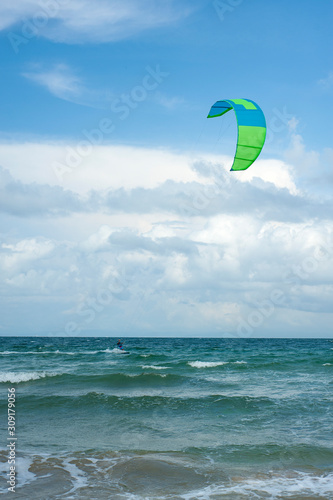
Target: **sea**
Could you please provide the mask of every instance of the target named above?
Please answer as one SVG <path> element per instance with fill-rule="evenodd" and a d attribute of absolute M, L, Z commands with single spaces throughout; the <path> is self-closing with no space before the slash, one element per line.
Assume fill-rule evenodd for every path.
<path fill-rule="evenodd" d="M 333 499 L 333 413 L 332 409 L 333 341 L 325 339 L 185 338 L 124 338 L 125 354 L 116 349 L 116 338 L 2 337 L 0 349 L 0 491 L 4 499 L 41 500 L 61 499 L 86 500 L 170 500 Z M 8 490 L 10 441 L 7 418 L 8 394 L 15 394 L 15 462 L 15 493 Z"/>

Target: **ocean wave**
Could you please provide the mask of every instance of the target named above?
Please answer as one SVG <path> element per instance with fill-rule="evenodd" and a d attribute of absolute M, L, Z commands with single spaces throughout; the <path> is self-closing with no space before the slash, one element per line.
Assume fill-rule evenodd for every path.
<path fill-rule="evenodd" d="M 49 498 L 71 498 L 76 500 L 92 498 L 91 490 L 99 491 L 98 498 L 122 498 L 126 500 L 141 500 L 152 498 L 163 500 L 172 500 L 176 498 L 184 500 L 237 499 L 295 499 L 332 498 L 333 473 L 321 471 L 284 470 L 244 474 L 235 469 L 233 473 L 227 476 L 220 467 L 211 461 L 207 470 L 207 461 L 199 456 L 193 455 L 165 453 L 105 452 L 85 451 L 63 453 L 57 456 L 49 454 L 25 456 L 17 459 L 18 471 L 18 495 L 26 493 L 24 498 L 34 498 L 38 500 Z M 5 461 L 0 469 L 5 475 Z M 6 493 L 6 489 L 2 488 L 0 493 Z M 126 491 L 122 488 L 126 483 Z"/>
<path fill-rule="evenodd" d="M 164 366 L 150 365 L 142 365 L 142 369 L 153 369 L 158 370 L 167 369 L 169 368 Z"/>
<path fill-rule="evenodd" d="M 25 372 L 0 372 L 0 383 L 18 383 L 31 381 L 40 379 L 48 377 L 53 377 L 57 375 L 57 373 L 48 373 L 44 371 L 43 372 L 31 371 Z"/>
<path fill-rule="evenodd" d="M 91 388 L 99 387 L 104 388 L 118 389 L 129 388 L 143 389 L 151 387 L 157 387 L 160 385 L 173 387 L 184 383 L 189 377 L 173 374 L 167 374 L 150 372 L 143 372 L 135 374 L 128 374 L 119 372 L 115 373 L 92 374 L 78 373 L 73 373 L 69 371 L 58 372 L 36 371 L 14 372 L 0 372 L 0 383 L 20 383 L 49 378 L 68 384 L 69 378 L 71 383 L 84 387 Z"/>
<path fill-rule="evenodd" d="M 289 445 L 282 445 L 276 442 L 266 442 L 259 444 L 230 444 L 211 447 L 189 448 L 185 449 L 187 453 L 198 453 L 209 457 L 213 460 L 216 458 L 219 462 L 222 457 L 227 457 L 227 461 L 229 465 L 235 464 L 246 466 L 251 463 L 264 464 L 268 466 L 288 467 L 290 469 L 295 468 L 295 465 L 307 467 L 309 463 L 314 467 L 320 467 L 324 464 L 328 464 L 332 463 L 333 457 L 333 449 L 328 446 L 302 443 L 296 443 Z M 272 403 L 266 398 L 267 404 Z M 265 400 L 261 398 L 261 404 Z M 272 404 L 272 408 L 277 407 Z M 255 397 L 252 402 L 255 403 Z"/>
<path fill-rule="evenodd" d="M 126 350 L 122 350 L 118 348 L 108 349 L 107 347 L 107 349 L 99 351 L 100 352 L 114 354 L 124 354 L 122 353 L 127 352 Z"/>
<path fill-rule="evenodd" d="M 134 387 L 135 391 L 130 393 L 123 391 L 119 394 L 113 394 L 108 390 L 99 389 L 82 394 L 72 395 L 51 394 L 53 396 L 21 395 L 21 403 L 33 408 L 53 413 L 54 408 L 67 408 L 69 412 L 79 408 L 92 409 L 97 412 L 102 408 L 110 408 L 114 412 L 118 412 L 122 419 L 134 412 L 138 415 L 141 410 L 152 412 L 149 418 L 158 418 L 159 412 L 163 417 L 169 413 L 170 419 L 174 418 L 179 410 L 180 414 L 195 412 L 202 415 L 211 410 L 227 412 L 238 410 L 242 412 L 257 411 L 259 406 L 263 410 L 277 405 L 268 398 L 230 396 L 219 393 L 212 393 L 196 394 L 191 393 L 174 396 L 165 394 L 165 388 L 158 385 L 154 387 Z"/>
<path fill-rule="evenodd" d="M 170 374 L 159 374 L 151 373 L 129 374 L 117 373 L 107 376 L 107 380 L 111 381 L 115 381 L 120 383 L 124 383 L 128 382 L 130 383 L 135 382 L 139 382 L 144 381 L 148 383 L 150 382 L 154 382 L 158 381 L 162 378 L 167 378 L 171 381 L 177 382 L 184 378 L 178 375 Z"/>
<path fill-rule="evenodd" d="M 260 476 L 232 482 L 232 484 L 210 485 L 199 490 L 184 494 L 178 497 L 184 500 L 207 500 L 218 495 L 220 499 L 229 498 L 233 495 L 241 495 L 241 498 L 302 498 L 306 500 L 306 498 L 332 498 L 333 478 L 333 474 L 322 475 L 318 476 L 310 473 L 296 472 L 285 475 L 271 474 L 265 478 Z"/>
<path fill-rule="evenodd" d="M 188 362 L 187 364 L 194 368 L 212 368 L 229 364 L 230 365 L 244 365 L 248 363 L 245 361 L 215 361 L 209 362 L 199 361 L 195 361 L 193 362 Z"/>
<path fill-rule="evenodd" d="M 81 382 L 83 386 L 89 387 L 96 387 L 96 383 L 101 387 L 115 389 L 131 388 L 142 389 L 152 387 L 156 387 L 160 385 L 166 386 L 167 385 L 176 386 L 183 383 L 188 378 L 183 376 L 174 374 L 151 373 L 145 372 L 129 374 L 127 373 L 117 372 L 117 373 L 86 375 L 71 375 L 71 377 L 77 384 Z"/>
<path fill-rule="evenodd" d="M 52 354 L 56 354 L 73 355 L 82 354 L 82 353 L 78 352 L 77 353 L 73 352 L 66 352 L 58 350 L 54 351 L 6 351 L 0 352 L 0 355 L 10 355 L 14 354 L 19 355 L 33 354 L 34 355 L 38 354 L 39 355 Z M 87 351 L 83 353 L 83 354 L 89 353 Z"/>
<path fill-rule="evenodd" d="M 95 350 L 91 351 L 85 350 L 75 352 L 71 351 L 60 351 L 59 349 L 52 351 L 45 351 L 41 350 L 35 351 L 0 351 L 0 355 L 24 355 L 28 354 L 39 355 L 53 354 L 68 355 L 89 355 L 101 353 L 115 353 L 117 354 L 123 352 L 116 348 L 110 350 L 109 348 L 101 350 Z"/>
<path fill-rule="evenodd" d="M 192 362 L 188 362 L 188 366 L 189 365 L 194 368 L 208 368 L 220 366 L 227 364 L 229 363 L 227 362 L 222 362 L 224 361 L 218 362 L 209 362 L 196 361 Z"/>

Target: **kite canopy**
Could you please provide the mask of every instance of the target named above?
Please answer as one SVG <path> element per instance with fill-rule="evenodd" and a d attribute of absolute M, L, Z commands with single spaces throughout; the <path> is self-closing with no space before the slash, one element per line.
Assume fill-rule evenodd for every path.
<path fill-rule="evenodd" d="M 207 117 L 210 118 L 221 116 L 232 109 L 235 111 L 238 127 L 238 135 L 237 146 L 233 164 L 230 171 L 244 170 L 251 166 L 259 155 L 263 147 L 266 135 L 266 123 L 264 115 L 259 106 L 253 101 L 246 99 L 229 99 L 227 100 L 217 101 L 212 107 Z"/>

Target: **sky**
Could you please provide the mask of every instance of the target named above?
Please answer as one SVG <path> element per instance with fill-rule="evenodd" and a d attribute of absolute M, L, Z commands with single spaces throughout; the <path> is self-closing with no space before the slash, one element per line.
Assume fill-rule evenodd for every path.
<path fill-rule="evenodd" d="M 0 335 L 80 336 L 271 337 L 332 337 L 333 247 L 333 155 L 331 122 L 333 89 L 332 36 L 333 2 L 240 0 L 73 0 L 19 0 L 0 4 L 0 46 L 2 77 L 0 81 L 0 256 L 1 282 Z M 231 112 L 219 119 L 207 120 L 208 111 L 217 99 L 248 98 L 258 103 L 266 116 L 267 140 L 259 159 L 245 172 L 230 172 L 237 138 L 236 119 Z"/>

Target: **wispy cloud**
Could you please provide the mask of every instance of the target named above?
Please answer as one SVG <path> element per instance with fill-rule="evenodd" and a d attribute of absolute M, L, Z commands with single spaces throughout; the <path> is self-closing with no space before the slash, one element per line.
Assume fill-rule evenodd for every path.
<path fill-rule="evenodd" d="M 322 88 L 327 89 L 331 88 L 333 85 L 333 71 L 330 71 L 327 77 L 318 81 L 318 83 Z"/>
<path fill-rule="evenodd" d="M 80 80 L 66 64 L 58 64 L 51 69 L 46 71 L 34 71 L 23 73 L 23 76 L 48 89 L 50 93 L 62 99 L 69 100 L 73 100 L 73 98 L 77 98 L 83 93 L 83 87 Z"/>
<path fill-rule="evenodd" d="M 299 123 L 299 120 L 295 117 L 293 116 L 287 123 L 289 131 L 293 133 L 295 132 Z"/>
<path fill-rule="evenodd" d="M 185 102 L 184 98 L 175 96 L 174 97 L 170 97 L 160 92 L 156 92 L 154 98 L 155 101 L 161 106 L 170 110 L 176 109 L 180 106 L 184 105 L 186 103 Z"/>
<path fill-rule="evenodd" d="M 182 2 L 181 6 L 174 0 L 100 0 L 91 7 L 91 2 L 84 0 L 53 0 L 51 9 L 48 2 L 41 2 L 37 0 L 17 0 L 13 4 L 0 4 L 0 29 L 5 29 L 19 23 L 23 24 L 28 20 L 40 13 L 47 16 L 47 25 L 40 29 L 38 34 L 56 42 L 76 43 L 89 42 L 109 42 L 124 39 L 146 30 L 169 25 L 188 15 L 194 10 L 196 2 Z"/>
<path fill-rule="evenodd" d="M 3 30 L 34 14 L 36 11 L 36 9 L 40 9 L 39 1 L 33 0 L 17 0 L 14 4 L 14 2 L 6 3 L 2 2 L 0 6 L 0 30 Z"/>
<path fill-rule="evenodd" d="M 92 90 L 86 87 L 83 81 L 67 64 L 59 63 L 48 69 L 41 69 L 39 65 L 30 71 L 23 73 L 24 77 L 47 89 L 51 94 L 61 99 L 78 104 L 94 107 L 105 107 L 105 102 L 112 97 L 109 91 L 107 92 Z"/>

